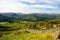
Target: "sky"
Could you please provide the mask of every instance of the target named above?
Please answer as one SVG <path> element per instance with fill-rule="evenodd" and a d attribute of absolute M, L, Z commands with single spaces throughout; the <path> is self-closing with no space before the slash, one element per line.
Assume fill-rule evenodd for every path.
<path fill-rule="evenodd" d="M 18 12 L 23 13 L 27 13 L 25 14 L 32 13 L 60 13 L 60 0 L 0 0 L 0 12 L 4 12 L 2 13 L 7 12 L 7 13 L 9 12 L 20 13 Z"/>

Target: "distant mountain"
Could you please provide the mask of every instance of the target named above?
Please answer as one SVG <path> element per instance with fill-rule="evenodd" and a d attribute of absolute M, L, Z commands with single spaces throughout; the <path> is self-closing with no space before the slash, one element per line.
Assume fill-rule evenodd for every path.
<path fill-rule="evenodd" d="M 10 19 L 14 20 L 12 19 L 16 20 L 14 19 L 20 20 L 33 21 L 37 21 L 50 20 L 60 18 L 60 14 L 52 14 L 40 13 L 36 13 L 28 14 L 16 13 L 0 13 L 0 20 L 6 20 Z"/>
<path fill-rule="evenodd" d="M 0 14 L 0 21 L 6 21 L 10 18 L 6 16 Z"/>
<path fill-rule="evenodd" d="M 19 13 L 0 13 L 0 15 L 2 15 L 6 16 L 10 18 L 17 18 L 21 16 L 23 14 Z"/>

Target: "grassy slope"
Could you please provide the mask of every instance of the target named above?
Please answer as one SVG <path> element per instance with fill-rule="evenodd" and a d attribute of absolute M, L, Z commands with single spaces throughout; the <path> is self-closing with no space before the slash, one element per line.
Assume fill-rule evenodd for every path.
<path fill-rule="evenodd" d="M 16 33 L 9 35 L 11 34 L 5 35 L 3 35 L 0 39 L 1 40 L 53 40 L 52 36 L 52 32 L 43 33 L 41 34 L 31 33 L 21 32 L 23 33 L 19 33 L 15 34 Z M 26 22 L 20 23 L 22 22 L 18 23 L 11 23 L 5 22 L 1 22 L 0 26 L 4 26 L 11 27 L 10 31 L 12 29 L 19 29 L 17 28 L 21 29 L 21 26 L 22 28 L 27 27 L 26 24 L 29 24 Z M 28 22 L 31 24 L 34 24 L 34 22 L 30 22 L 32 23 Z M 39 22 L 38 24 L 40 24 Z M 27 25 L 29 26 L 31 25 Z M 45 23 L 46 23 L 46 22 L 45 21 Z M 40 27 L 40 26 L 39 25 L 39 27 Z M 45 26 L 44 25 L 44 27 L 45 27 Z M 1 30 L 1 32 L 2 32 L 2 31 Z M 9 32 L 9 31 L 8 30 L 8 32 Z"/>
<path fill-rule="evenodd" d="M 7 35 L 0 38 L 0 40 L 52 40 L 52 38 L 51 33 L 43 33 L 41 34 L 29 33 L 24 32 L 22 33 L 10 35 Z"/>

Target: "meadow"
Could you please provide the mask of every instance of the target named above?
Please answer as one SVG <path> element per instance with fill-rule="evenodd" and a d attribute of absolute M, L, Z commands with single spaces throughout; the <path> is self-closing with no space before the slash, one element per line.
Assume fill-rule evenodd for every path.
<path fill-rule="evenodd" d="M 60 20 L 59 22 L 60 19 L 56 19 L 54 20 L 48 20 L 35 22 L 31 21 L 25 21 L 19 20 L 21 21 L 16 21 L 9 23 L 11 22 L 0 22 L 0 40 L 59 40 L 58 35 L 59 35 L 60 27 Z"/>

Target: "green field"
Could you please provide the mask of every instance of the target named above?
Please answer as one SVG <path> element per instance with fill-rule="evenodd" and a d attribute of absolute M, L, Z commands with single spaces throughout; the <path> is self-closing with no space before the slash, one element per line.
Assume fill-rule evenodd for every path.
<path fill-rule="evenodd" d="M 45 33 L 40 34 L 30 33 L 24 32 L 22 33 L 12 34 L 1 37 L 0 40 L 52 40 L 52 38 L 51 33 L 47 33 L 43 34 Z"/>
<path fill-rule="evenodd" d="M 59 22 L 60 19 L 57 19 L 55 20 L 42 21 L 37 22 L 27 21 L 21 21 L 21 20 L 18 22 L 12 22 L 14 23 L 6 22 L 0 22 L 0 40 L 58 40 L 60 38 L 58 38 L 60 27 L 60 20 Z M 27 31 L 27 29 L 28 29 L 28 30 Z M 32 30 L 33 30 L 33 31 L 32 32 Z M 38 32 L 37 33 L 37 31 L 38 31 Z M 57 36 L 57 37 L 56 38 L 56 36 Z"/>

